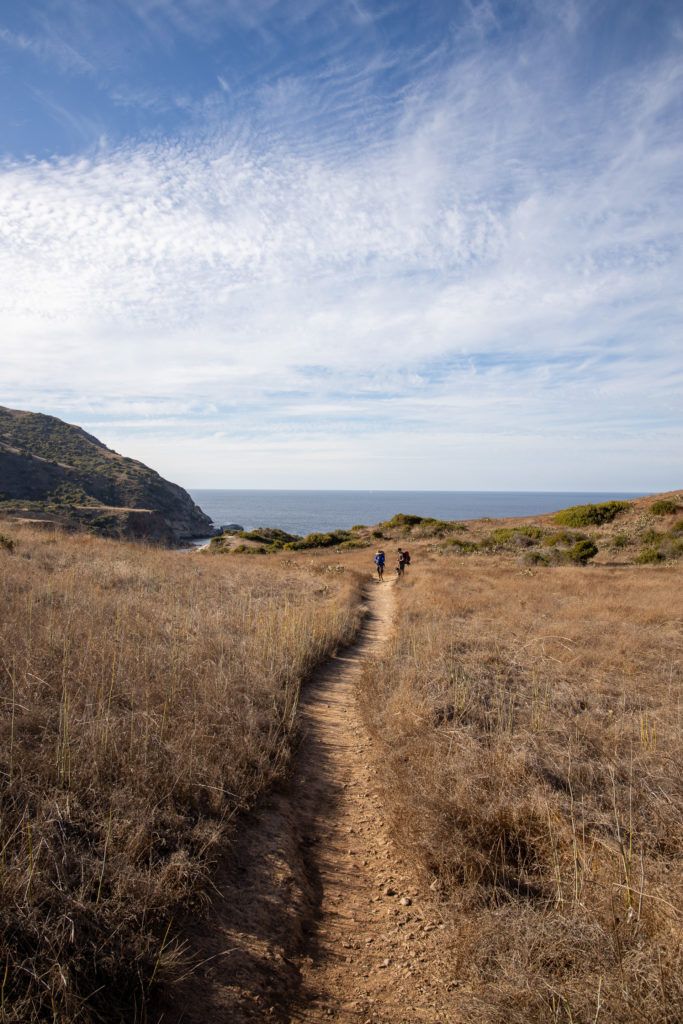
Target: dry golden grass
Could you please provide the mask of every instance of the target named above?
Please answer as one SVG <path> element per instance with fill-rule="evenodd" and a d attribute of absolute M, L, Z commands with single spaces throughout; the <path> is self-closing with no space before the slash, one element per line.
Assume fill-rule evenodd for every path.
<path fill-rule="evenodd" d="M 205 891 L 213 852 L 228 839 L 236 813 L 286 768 L 293 736 L 299 686 L 303 677 L 339 643 L 351 639 L 359 622 L 358 583 L 354 574 L 325 571 L 325 562 L 213 558 L 100 540 L 87 536 L 54 536 L 36 530 L 2 527 L 9 542 L 0 549 L 0 1019 L 4 1022 L 142 1020 L 150 982 L 164 976 L 174 960 L 174 914 Z"/>
<path fill-rule="evenodd" d="M 503 560 L 437 558 L 420 551 L 406 579 L 399 582 L 397 633 L 384 659 L 368 668 L 359 693 L 365 719 L 379 744 L 379 773 L 398 841 L 413 856 L 438 899 L 446 925 L 440 976 L 452 994 L 453 1018 L 475 1023 L 532 1022 L 673 1024 L 683 1019 L 683 960 L 681 920 L 683 829 L 681 698 L 683 635 L 680 569 L 556 568 L 530 572 Z"/>

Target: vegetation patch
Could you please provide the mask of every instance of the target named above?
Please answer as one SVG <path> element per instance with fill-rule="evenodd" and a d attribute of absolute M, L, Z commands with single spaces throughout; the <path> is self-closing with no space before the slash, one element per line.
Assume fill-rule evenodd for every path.
<path fill-rule="evenodd" d="M 416 526 L 424 521 L 423 517 L 415 515 L 401 513 L 397 513 L 391 519 L 380 524 L 380 526 L 391 529 Z"/>
<path fill-rule="evenodd" d="M 609 502 L 573 506 L 558 512 L 554 516 L 554 521 L 559 524 L 574 527 L 599 526 L 612 521 L 619 515 L 631 507 L 631 502 L 625 501 L 607 501 Z"/>
<path fill-rule="evenodd" d="M 0 550 L 4 550 L 8 552 L 13 552 L 15 547 L 15 543 L 13 539 L 9 537 L 4 534 L 0 533 Z"/>
<path fill-rule="evenodd" d="M 461 554 L 473 554 L 480 550 L 477 543 L 471 541 L 467 541 L 452 537 L 448 537 L 444 542 L 444 547 Z"/>
<path fill-rule="evenodd" d="M 356 540 L 350 530 L 337 530 L 324 533 L 316 532 L 309 534 L 304 537 L 285 544 L 284 548 L 288 550 L 302 550 L 314 548 L 323 548 L 341 545 L 343 543 Z"/>
<path fill-rule="evenodd" d="M 683 847 L 683 785 L 677 767 L 683 760 L 679 713 L 683 670 L 679 623 L 679 580 L 665 573 L 623 573 L 617 588 L 611 574 L 568 572 L 526 574 L 480 562 L 451 572 L 441 559 L 433 574 L 425 567 L 401 593 L 395 632 L 382 658 L 369 660 L 356 697 L 376 746 L 376 767 L 392 834 L 436 896 L 443 925 L 439 947 L 451 1019 L 488 1024 L 602 1024 L 670 1024 L 683 1019 L 683 945 L 677 897 L 682 882 L 680 852 Z"/>
<path fill-rule="evenodd" d="M 281 529 L 268 527 L 261 527 L 250 531 L 238 531 L 233 535 L 249 541 L 281 547 L 288 543 L 294 542 L 302 539 L 299 535 L 291 534 Z"/>
<path fill-rule="evenodd" d="M 464 532 L 468 529 L 463 523 L 455 521 L 446 521 L 434 518 L 425 518 L 415 528 L 411 529 L 411 533 L 418 538 L 442 537 L 447 536 L 453 533 Z"/>
<path fill-rule="evenodd" d="M 586 540 L 586 535 L 580 532 L 573 532 L 566 530 L 561 530 L 543 536 L 543 544 L 548 547 L 569 546 L 575 544 L 577 541 Z"/>
<path fill-rule="evenodd" d="M 566 557 L 569 562 L 580 565 L 585 565 L 598 554 L 598 546 L 591 539 L 584 539 L 576 542 L 566 551 Z"/>
<path fill-rule="evenodd" d="M 667 532 L 660 532 L 653 530 L 648 530 L 643 533 L 641 538 L 643 546 L 635 560 L 640 564 L 654 564 L 660 562 L 677 560 L 683 556 L 683 536 L 680 528 L 675 528 Z"/>
<path fill-rule="evenodd" d="M 652 503 L 649 510 L 652 514 L 659 516 L 666 516 L 673 515 L 681 510 L 681 506 L 677 500 L 671 499 L 659 499 Z"/>
<path fill-rule="evenodd" d="M 235 815 L 285 770 L 296 731 L 296 710 L 301 680 L 339 644 L 352 640 L 359 622 L 359 595 L 353 574 L 328 572 L 321 588 L 319 573 L 290 563 L 282 574 L 275 563 L 232 566 L 226 575 L 222 561 L 125 543 L 113 544 L 85 534 L 50 536 L 24 526 L 20 535 L 32 559 L 5 558 L 0 599 L 0 846 L 0 1019 L 8 1024 L 99 1024 L 148 1019 L 144 1009 L 153 978 L 171 987 L 178 962 L 176 927 L 183 907 L 200 905 L 207 897 L 212 861 L 230 845 Z"/>
<path fill-rule="evenodd" d="M 539 527 L 530 525 L 517 527 L 503 527 L 495 529 L 480 542 L 481 550 L 492 549 L 503 549 L 529 547 L 543 538 L 544 531 Z"/>

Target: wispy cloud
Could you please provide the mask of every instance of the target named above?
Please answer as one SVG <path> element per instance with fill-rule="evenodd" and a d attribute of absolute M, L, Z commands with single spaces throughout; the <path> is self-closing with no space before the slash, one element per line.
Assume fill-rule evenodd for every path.
<path fill-rule="evenodd" d="M 190 484 L 401 485 L 405 464 L 415 486 L 674 487 L 680 448 L 682 232 L 680 110 L 682 72 L 673 52 L 577 84 L 572 65 L 583 5 L 567 6 L 562 19 L 542 18 L 511 46 L 497 36 L 498 7 L 478 3 L 460 33 L 415 56 L 421 72 L 378 91 L 374 76 L 393 73 L 398 51 L 381 46 L 364 69 L 340 54 L 327 70 L 265 76 L 250 108 L 214 111 L 196 130 L 153 143 L 135 141 L 88 156 L 40 162 L 6 162 L 0 174 L 0 274 L 6 283 L 0 322 L 3 377 L 1 400 L 79 419 L 106 439 Z M 190 6 L 168 0 L 136 6 L 137 13 L 189 32 Z M 210 28 L 223 7 L 206 0 L 199 21 Z M 273 5 L 265 2 L 247 16 L 265 20 Z"/>
<path fill-rule="evenodd" d="M 48 61 L 57 65 L 60 70 L 85 74 L 92 73 L 94 69 L 93 65 L 69 43 L 55 35 L 41 35 L 37 36 L 14 32 L 0 25 L 0 43 L 13 49 L 29 54 L 40 61 Z"/>

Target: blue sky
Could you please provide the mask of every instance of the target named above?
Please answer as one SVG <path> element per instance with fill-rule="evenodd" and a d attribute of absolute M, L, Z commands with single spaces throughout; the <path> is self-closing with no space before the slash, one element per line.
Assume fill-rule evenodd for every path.
<path fill-rule="evenodd" d="M 185 486 L 659 490 L 682 485 L 683 305 L 683 14 L 678 3 L 655 2 L 428 2 L 344 0 L 4 0 L 0 19 L 0 404 L 49 412 L 83 425 L 117 450 L 142 459 Z"/>

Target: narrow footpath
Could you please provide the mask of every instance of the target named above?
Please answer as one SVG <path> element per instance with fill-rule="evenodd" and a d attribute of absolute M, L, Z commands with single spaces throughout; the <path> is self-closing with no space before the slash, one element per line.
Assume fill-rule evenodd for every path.
<path fill-rule="evenodd" d="M 437 978 L 443 977 L 440 946 L 441 926 L 420 893 L 410 872 L 399 860 L 383 819 L 380 795 L 376 790 L 368 740 L 357 714 L 354 690 L 366 658 L 379 656 L 391 629 L 395 582 L 389 581 L 368 588 L 368 613 L 358 641 L 327 663 L 307 686 L 302 703 L 303 738 L 290 781 L 282 791 L 272 794 L 242 832 L 230 860 L 219 868 L 210 916 L 187 934 L 188 950 L 197 966 L 173 993 L 173 1001 L 152 1018 L 164 1024 L 238 1024 L 272 1020 L 282 1024 L 318 1024 L 329 1020 L 345 1024 L 453 1024 L 445 1008 L 445 994 Z"/>

